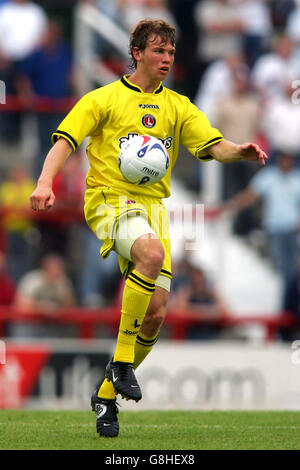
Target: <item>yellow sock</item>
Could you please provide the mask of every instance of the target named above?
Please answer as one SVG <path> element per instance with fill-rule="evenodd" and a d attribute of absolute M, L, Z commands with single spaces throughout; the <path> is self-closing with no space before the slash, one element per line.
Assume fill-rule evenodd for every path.
<path fill-rule="evenodd" d="M 136 369 L 143 361 L 150 352 L 157 341 L 158 337 L 158 333 L 153 337 L 150 338 L 144 335 L 140 332 L 139 333 L 136 339 L 135 350 L 134 369 Z"/>
<path fill-rule="evenodd" d="M 117 361 L 133 363 L 134 359 L 136 338 L 149 305 L 151 296 L 155 289 L 155 280 L 151 279 L 146 276 L 139 273 L 134 269 L 129 275 L 125 283 L 123 294 L 121 313 L 121 317 L 116 348 L 113 360 Z"/>
<path fill-rule="evenodd" d="M 113 399 L 117 396 L 116 395 L 112 382 L 110 382 L 105 378 L 101 386 L 98 391 L 98 397 L 106 399 Z"/>
<path fill-rule="evenodd" d="M 136 339 L 135 348 L 134 369 L 136 369 L 143 361 L 152 349 L 158 338 L 158 334 L 152 337 L 148 337 L 143 334 L 139 332 Z M 98 396 L 105 399 L 115 399 L 116 395 L 112 382 L 108 382 L 105 378 L 98 392 Z"/>

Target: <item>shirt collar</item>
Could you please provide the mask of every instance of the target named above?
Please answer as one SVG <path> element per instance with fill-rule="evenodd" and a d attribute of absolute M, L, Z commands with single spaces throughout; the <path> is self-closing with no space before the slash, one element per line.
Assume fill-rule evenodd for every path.
<path fill-rule="evenodd" d="M 126 75 L 124 75 L 121 79 L 122 84 L 126 86 L 128 88 L 140 93 L 144 93 L 144 91 L 137 85 L 132 84 L 128 79 L 128 78 L 130 75 L 128 74 Z M 162 92 L 163 88 L 161 81 L 159 85 L 153 92 L 153 94 L 157 94 Z"/>

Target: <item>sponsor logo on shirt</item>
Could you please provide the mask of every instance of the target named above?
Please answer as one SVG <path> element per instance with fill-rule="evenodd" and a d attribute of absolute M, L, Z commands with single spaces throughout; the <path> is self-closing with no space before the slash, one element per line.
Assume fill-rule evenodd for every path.
<path fill-rule="evenodd" d="M 152 104 L 139 104 L 139 106 L 138 107 L 142 109 L 160 109 L 158 105 Z"/>

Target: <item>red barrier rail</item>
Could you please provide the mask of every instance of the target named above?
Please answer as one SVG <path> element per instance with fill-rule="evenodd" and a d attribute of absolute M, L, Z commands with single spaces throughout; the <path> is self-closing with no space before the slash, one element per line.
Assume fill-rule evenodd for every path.
<path fill-rule="evenodd" d="M 78 328 L 78 337 L 81 339 L 92 339 L 96 337 L 96 328 L 99 326 L 111 327 L 112 335 L 116 335 L 118 330 L 120 315 L 120 309 L 117 307 L 93 309 L 87 308 L 78 308 L 58 309 L 52 316 L 46 315 L 40 311 L 22 311 L 14 307 L 8 307 L 0 306 L 0 337 L 4 337 L 5 327 L 10 323 L 37 323 L 63 325 L 76 325 Z M 270 341 L 275 340 L 278 328 L 283 327 L 300 327 L 300 319 L 296 320 L 290 313 L 282 313 L 276 316 L 260 315 L 250 315 L 243 317 L 231 315 L 221 319 L 204 320 L 200 318 L 195 320 L 195 314 L 192 315 L 189 311 L 181 311 L 169 310 L 166 317 L 163 328 L 169 329 L 169 338 L 173 340 L 183 340 L 187 338 L 187 332 L 189 327 L 194 327 L 208 325 L 215 325 L 224 329 L 239 325 L 262 325 L 265 329 L 265 334 L 264 341 Z"/>
<path fill-rule="evenodd" d="M 64 113 L 68 113 L 75 104 L 79 99 L 75 97 L 56 98 L 44 97 L 34 97 L 23 99 L 20 96 L 8 95 L 5 100 L 5 103 L 0 104 L 0 112 L 12 112 L 16 113 L 21 112 L 49 113 L 53 113 L 57 114 Z"/>
<path fill-rule="evenodd" d="M 46 211 L 36 211 L 32 210 L 29 206 L 29 200 L 28 202 L 28 208 L 23 208 L 11 206 L 5 206 L 0 209 L 0 220 L 2 224 L 6 217 L 21 217 L 19 218 L 35 221 L 60 222 L 70 223 L 73 222 L 85 222 L 83 208 L 80 204 L 76 207 L 72 204 L 61 204 L 60 202 L 50 210 Z"/>

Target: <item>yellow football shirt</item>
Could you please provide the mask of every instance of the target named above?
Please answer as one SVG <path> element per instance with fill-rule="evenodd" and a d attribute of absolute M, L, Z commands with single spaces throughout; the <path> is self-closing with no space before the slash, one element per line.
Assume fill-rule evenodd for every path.
<path fill-rule="evenodd" d="M 54 144 L 59 137 L 65 137 L 71 144 L 74 150 L 81 144 L 85 137 L 89 137 L 87 152 L 90 164 L 90 168 L 87 175 L 87 187 L 113 187 L 122 192 L 127 191 L 133 194 L 141 194 L 161 198 L 170 196 L 170 183 L 171 171 L 175 164 L 180 144 L 185 145 L 191 154 L 203 161 L 212 159 L 207 153 L 207 147 L 222 140 L 223 136 L 218 130 L 213 128 L 204 114 L 193 105 L 188 98 L 160 85 L 153 93 L 144 93 L 141 88 L 131 83 L 126 75 L 119 80 L 90 92 L 81 98 L 69 113 L 51 137 Z M 118 168 L 118 156 L 121 146 L 134 135 L 149 135 L 160 139 L 168 150 L 170 161 L 168 172 L 160 182 L 150 186 L 134 185 L 125 180 Z"/>

